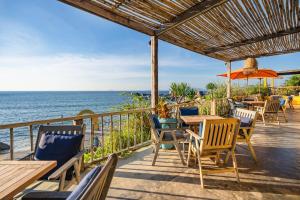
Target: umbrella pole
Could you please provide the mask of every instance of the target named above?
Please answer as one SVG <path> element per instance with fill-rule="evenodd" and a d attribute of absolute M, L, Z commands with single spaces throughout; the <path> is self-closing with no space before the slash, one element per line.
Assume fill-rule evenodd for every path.
<path fill-rule="evenodd" d="M 259 78 L 259 94 L 261 94 L 261 78 Z"/>

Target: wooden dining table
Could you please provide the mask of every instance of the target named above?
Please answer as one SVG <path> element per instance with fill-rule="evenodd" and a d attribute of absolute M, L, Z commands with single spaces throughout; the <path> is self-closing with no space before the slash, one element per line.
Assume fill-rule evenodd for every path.
<path fill-rule="evenodd" d="M 243 101 L 241 102 L 247 105 L 249 110 L 250 110 L 250 106 L 252 111 L 253 109 L 254 111 L 255 106 L 262 106 L 263 107 L 265 103 L 265 101 Z"/>
<path fill-rule="evenodd" d="M 265 102 L 266 101 L 242 101 L 242 103 L 247 104 L 253 106 L 264 106 Z"/>
<path fill-rule="evenodd" d="M 57 163 L 56 161 L 0 161 L 0 199 L 13 199 L 14 196 L 22 191 L 31 184 L 40 178 L 52 169 L 56 167 Z"/>
<path fill-rule="evenodd" d="M 206 119 L 224 119 L 223 117 L 215 115 L 191 115 L 189 116 L 182 116 L 180 117 L 183 122 L 188 125 L 193 126 L 198 125 Z"/>

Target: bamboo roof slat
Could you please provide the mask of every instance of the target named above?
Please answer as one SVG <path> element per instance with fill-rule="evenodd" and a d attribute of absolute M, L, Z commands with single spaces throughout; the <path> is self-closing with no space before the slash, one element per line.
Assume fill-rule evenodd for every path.
<path fill-rule="evenodd" d="M 203 55 L 226 61 L 231 61 L 240 60 L 249 57 L 269 56 L 300 51 L 300 15 L 299 0 L 193 0 L 58 0 L 70 5 L 143 33 L 151 36 L 157 35 L 159 39 Z"/>

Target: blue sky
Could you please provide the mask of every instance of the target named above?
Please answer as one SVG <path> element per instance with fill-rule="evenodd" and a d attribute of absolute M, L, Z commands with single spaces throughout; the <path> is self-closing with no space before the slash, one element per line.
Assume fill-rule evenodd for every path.
<path fill-rule="evenodd" d="M 74 8 L 55 0 L 37 0 L 23 1 L 0 0 L 0 90 L 112 90 L 148 90 L 150 86 L 150 56 L 149 37 L 145 35 Z M 196 88 L 204 88 L 207 83 L 213 81 L 225 81 L 216 75 L 225 72 L 224 62 L 194 53 L 164 42 L 159 41 L 159 89 L 167 89 L 171 82 L 186 82 Z M 258 59 L 259 67 L 270 68 L 276 70 L 299 69 L 300 53 L 262 58 Z M 233 62 L 233 69 L 241 67 L 243 62 Z M 246 81 L 234 81 L 243 85 Z M 278 84 L 284 80 L 278 80 Z"/>

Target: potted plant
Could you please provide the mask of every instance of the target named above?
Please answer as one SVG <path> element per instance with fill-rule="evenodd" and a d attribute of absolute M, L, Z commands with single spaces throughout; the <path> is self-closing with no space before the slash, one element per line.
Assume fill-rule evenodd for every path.
<path fill-rule="evenodd" d="M 168 104 L 164 98 L 162 98 L 159 100 L 158 107 L 158 114 L 159 120 L 162 125 L 162 129 L 167 128 L 177 128 L 177 119 L 175 118 L 171 118 L 170 111 L 169 107 L 168 109 Z M 161 148 L 166 149 L 172 149 L 174 146 L 171 144 L 163 144 L 162 143 Z"/>

